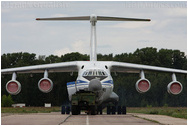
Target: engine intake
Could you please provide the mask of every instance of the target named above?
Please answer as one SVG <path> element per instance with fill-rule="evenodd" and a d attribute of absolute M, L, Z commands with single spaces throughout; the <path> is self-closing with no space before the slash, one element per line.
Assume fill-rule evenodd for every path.
<path fill-rule="evenodd" d="M 42 78 L 38 83 L 38 87 L 40 90 L 41 91 L 45 93 L 46 93 L 50 92 L 53 88 L 53 82 L 48 78 Z"/>
<path fill-rule="evenodd" d="M 183 88 L 182 84 L 180 82 L 176 81 L 172 81 L 172 82 L 168 84 L 167 89 L 168 93 L 171 94 L 172 94 L 176 95 L 181 93 Z"/>
<path fill-rule="evenodd" d="M 144 79 L 139 79 L 136 83 L 136 90 L 140 93 L 144 93 L 148 91 L 150 89 L 151 85 L 149 81 L 150 80 Z"/>
<path fill-rule="evenodd" d="M 141 79 L 140 79 L 137 81 L 135 86 L 137 91 L 140 93 L 144 93 L 148 91 L 150 89 L 151 85 L 150 81 L 145 78 L 144 72 L 143 69 L 140 73 Z"/>
<path fill-rule="evenodd" d="M 21 85 L 18 81 L 14 80 L 9 80 L 11 81 L 7 82 L 6 87 L 7 92 L 12 95 L 18 95 L 16 94 L 20 93 L 21 89 Z"/>
<path fill-rule="evenodd" d="M 176 95 L 181 93 L 183 89 L 183 88 L 182 84 L 178 81 L 177 81 L 175 73 L 173 73 L 172 76 L 172 82 L 170 82 L 167 86 L 167 90 L 169 94 L 173 94 Z"/>

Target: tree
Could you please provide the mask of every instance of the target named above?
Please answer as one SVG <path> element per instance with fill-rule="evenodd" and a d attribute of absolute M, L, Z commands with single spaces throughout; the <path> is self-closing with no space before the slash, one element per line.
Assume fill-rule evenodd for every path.
<path fill-rule="evenodd" d="M 12 99 L 11 95 L 5 96 L 7 95 L 3 95 L 2 97 L 1 106 L 4 107 L 11 107 L 11 106 L 14 102 Z"/>
<path fill-rule="evenodd" d="M 148 72 L 144 74 L 151 83 L 151 88 L 148 92 L 141 94 L 136 91 L 135 86 L 136 81 L 140 78 L 138 73 L 117 73 L 117 77 L 112 73 L 113 78 L 114 82 L 114 92 L 116 92 L 120 98 L 119 103 L 122 105 L 130 106 L 134 107 L 139 106 L 145 106 L 146 104 L 154 106 L 164 106 L 166 103 L 169 106 L 187 106 L 187 80 L 186 75 L 178 74 L 176 75 L 178 80 L 182 83 L 183 87 L 182 93 L 176 96 L 171 95 L 167 93 L 166 88 L 168 83 L 172 81 L 171 74 L 166 73 L 154 72 Z M 72 77 L 69 73 L 49 73 L 49 78 L 52 80 L 54 85 L 53 90 L 49 93 L 44 93 L 40 92 L 37 85 L 39 80 L 43 77 L 43 74 L 38 73 L 36 74 L 18 74 L 17 79 L 22 85 L 22 91 L 17 95 L 11 97 L 15 103 L 25 102 L 27 106 L 28 105 L 33 106 L 43 106 L 45 102 L 51 102 L 53 106 L 58 106 L 64 104 L 68 104 L 68 97 L 66 85 L 67 82 L 75 81 L 77 77 L 77 73 L 74 73 Z M 187 58 L 185 53 L 178 51 L 180 50 L 160 49 L 158 52 L 156 48 L 149 47 L 145 48 L 139 49 L 132 53 L 127 53 L 117 54 L 113 56 L 113 54 L 104 54 L 106 55 L 98 54 L 98 61 L 115 61 L 133 63 L 166 67 L 181 69 L 187 70 Z M 40 56 L 37 58 L 35 53 L 18 52 L 20 53 L 10 53 L 1 55 L 1 59 L 2 69 L 7 68 L 35 65 L 53 63 L 72 61 L 89 61 L 89 56 L 85 54 L 81 54 L 77 52 L 65 54 L 60 57 L 55 55 L 45 56 Z M 1 89 L 2 103 L 4 104 L 3 100 L 8 94 L 5 87 L 6 83 L 11 79 L 11 75 L 1 75 Z"/>

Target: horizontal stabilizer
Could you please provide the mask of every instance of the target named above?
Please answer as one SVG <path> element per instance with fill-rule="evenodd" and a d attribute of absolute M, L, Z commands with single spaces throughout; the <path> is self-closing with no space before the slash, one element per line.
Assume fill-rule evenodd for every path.
<path fill-rule="evenodd" d="M 97 20 L 110 21 L 152 21 L 149 19 L 144 19 L 132 18 L 128 18 L 114 17 L 109 17 L 101 16 L 97 16 Z"/>
<path fill-rule="evenodd" d="M 79 17 L 61 17 L 47 18 L 36 18 L 36 20 L 90 20 L 90 16 L 81 16 Z"/>
<path fill-rule="evenodd" d="M 96 20 L 101 21 L 152 21 L 150 19 L 146 19 L 132 18 L 128 18 L 116 17 L 112 17 L 100 16 L 96 16 Z M 60 17 L 46 18 L 36 18 L 36 20 L 91 20 L 92 16 L 80 16 L 78 17 Z"/>

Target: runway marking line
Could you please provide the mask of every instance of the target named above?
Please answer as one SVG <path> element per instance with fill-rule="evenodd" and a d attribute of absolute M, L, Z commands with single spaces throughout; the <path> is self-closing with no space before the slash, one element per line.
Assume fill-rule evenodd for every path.
<path fill-rule="evenodd" d="M 87 114 L 86 119 L 86 125 L 89 125 L 89 118 Z"/>

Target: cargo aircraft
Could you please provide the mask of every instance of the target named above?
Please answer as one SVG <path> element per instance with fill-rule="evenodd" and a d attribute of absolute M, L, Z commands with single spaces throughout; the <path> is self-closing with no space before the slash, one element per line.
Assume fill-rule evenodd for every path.
<path fill-rule="evenodd" d="M 53 82 L 48 77 L 48 73 L 55 72 L 78 72 L 78 76 L 75 82 L 71 82 L 67 83 L 67 89 L 70 102 L 72 99 L 72 95 L 80 91 L 85 92 L 90 91 L 96 93 L 95 106 L 99 106 L 105 103 L 114 102 L 118 102 L 119 98 L 117 94 L 113 90 L 114 86 L 113 79 L 111 75 L 112 72 L 136 73 L 140 73 L 140 78 L 135 85 L 136 89 L 139 93 L 143 93 L 147 92 L 150 88 L 151 84 L 149 80 L 145 78 L 144 72 L 149 71 L 158 71 L 172 73 L 172 81 L 167 86 L 167 91 L 172 94 L 176 95 L 180 93 L 183 89 L 182 85 L 176 78 L 176 73 L 181 73 L 185 74 L 188 72 L 185 70 L 175 69 L 145 65 L 134 64 L 130 63 L 109 61 L 97 61 L 97 53 L 96 49 L 97 45 L 96 40 L 96 25 L 97 21 L 145 21 L 149 22 L 151 19 L 141 19 L 133 18 L 115 17 L 97 16 L 93 14 L 91 16 L 69 17 L 42 18 L 36 18 L 37 21 L 43 20 L 46 21 L 65 21 L 80 20 L 82 21 L 89 20 L 91 24 L 90 52 L 90 61 L 77 61 L 56 63 L 50 64 L 29 66 L 14 68 L 2 69 L 1 72 L 3 74 L 12 74 L 12 79 L 6 83 L 6 91 L 12 95 L 17 95 L 21 90 L 21 85 L 16 79 L 17 74 L 30 73 L 44 73 L 44 77 L 38 81 L 38 87 L 42 92 L 47 93 L 51 91 L 53 87 Z M 79 114 L 80 110 L 79 106 L 72 106 L 72 114 Z M 94 111 L 95 111 L 96 107 L 93 107 Z M 94 112 L 90 114 L 95 114 Z"/>

